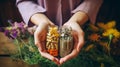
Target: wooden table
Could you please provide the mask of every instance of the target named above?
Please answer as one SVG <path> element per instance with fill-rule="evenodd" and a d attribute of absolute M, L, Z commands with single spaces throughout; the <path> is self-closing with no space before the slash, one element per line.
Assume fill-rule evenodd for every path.
<path fill-rule="evenodd" d="M 4 33 L 0 32 L 0 55 L 7 55 L 7 52 L 2 51 L 5 50 L 6 47 L 8 50 L 14 50 L 15 48 L 14 44 L 13 43 L 9 38 L 4 35 Z"/>
<path fill-rule="evenodd" d="M 0 67 L 39 67 L 39 65 L 29 65 L 21 61 L 18 63 L 14 61 L 10 58 L 8 53 L 3 51 L 6 47 L 8 50 L 14 50 L 15 48 L 15 47 L 12 41 L 2 33 L 0 31 Z"/>

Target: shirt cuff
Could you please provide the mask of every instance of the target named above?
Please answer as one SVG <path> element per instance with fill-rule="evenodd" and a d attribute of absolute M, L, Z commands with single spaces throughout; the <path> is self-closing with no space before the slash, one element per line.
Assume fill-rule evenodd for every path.
<path fill-rule="evenodd" d="M 72 13 L 76 13 L 77 11 L 81 11 L 86 13 L 88 16 L 90 20 L 90 22 L 94 24 L 95 23 L 97 14 L 101 5 L 103 1 L 104 0 L 86 0 L 84 1 L 76 8 L 72 11 Z"/>
<path fill-rule="evenodd" d="M 37 4 L 30 1 L 26 1 L 19 3 L 17 6 L 19 10 L 19 12 L 20 12 L 22 17 L 23 17 L 24 22 L 29 26 L 33 25 L 32 24 L 29 20 L 30 20 L 31 16 L 37 13 L 42 13 L 46 12 L 46 8 L 45 10 L 42 6 L 37 5 Z"/>

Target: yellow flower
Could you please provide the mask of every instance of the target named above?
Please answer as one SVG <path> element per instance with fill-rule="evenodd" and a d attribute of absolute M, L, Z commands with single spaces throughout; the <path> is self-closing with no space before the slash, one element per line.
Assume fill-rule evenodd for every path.
<path fill-rule="evenodd" d="M 99 31 L 99 28 L 92 24 L 89 24 L 90 28 L 94 31 L 96 32 Z"/>
<path fill-rule="evenodd" d="M 112 34 L 115 38 L 119 38 L 120 36 L 120 32 L 116 29 L 108 29 L 102 34 L 104 36 L 108 36 Z"/>
<path fill-rule="evenodd" d="M 88 38 L 89 39 L 92 41 L 98 41 L 100 37 L 101 36 L 95 33 L 91 34 Z"/>
<path fill-rule="evenodd" d="M 59 36 L 58 30 L 58 27 L 55 26 L 51 27 L 53 26 L 49 27 L 49 33 L 47 34 L 51 35 L 55 35 L 53 36 L 57 37 Z"/>
<path fill-rule="evenodd" d="M 116 26 L 116 22 L 115 21 L 111 21 L 109 22 L 105 25 L 109 28 L 107 29 L 114 28 Z"/>
<path fill-rule="evenodd" d="M 105 30 L 112 28 L 114 28 L 116 24 L 116 22 L 115 21 L 111 21 L 105 24 L 102 22 L 100 22 L 96 25 L 99 25 L 97 26 Z"/>
<path fill-rule="evenodd" d="M 107 29 L 106 25 L 102 22 L 98 22 L 100 23 L 97 23 L 98 27 L 99 27 L 105 30 L 106 29 Z"/>
<path fill-rule="evenodd" d="M 6 27 L 7 30 L 12 30 L 12 27 Z"/>

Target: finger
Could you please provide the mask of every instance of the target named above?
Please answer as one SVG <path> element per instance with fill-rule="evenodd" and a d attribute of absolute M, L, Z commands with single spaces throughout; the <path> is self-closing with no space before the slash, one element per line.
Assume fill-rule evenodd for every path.
<path fill-rule="evenodd" d="M 60 59 L 60 65 L 69 60 L 77 56 L 79 52 L 78 53 L 76 49 L 75 49 L 72 51 L 73 52 L 64 57 Z"/>
<path fill-rule="evenodd" d="M 78 37 L 77 32 L 73 31 L 72 32 L 74 43 L 76 46 L 78 42 Z"/>
<path fill-rule="evenodd" d="M 40 40 L 40 37 L 38 33 L 35 32 L 34 34 L 34 38 L 35 44 L 38 48 L 40 48 L 41 51 L 43 51 L 43 50 L 42 46 L 43 48 L 42 43 Z"/>
<path fill-rule="evenodd" d="M 84 33 L 80 33 L 82 34 L 78 35 L 78 40 L 77 49 L 78 53 L 83 46 L 84 44 Z"/>
<path fill-rule="evenodd" d="M 31 32 L 29 33 L 34 34 L 35 30 L 37 27 L 38 26 L 35 26 L 27 28 L 28 32 Z"/>
<path fill-rule="evenodd" d="M 50 24 L 48 25 L 52 26 L 55 26 L 55 24 L 51 22 L 49 22 Z"/>
<path fill-rule="evenodd" d="M 82 40 L 82 37 L 81 39 L 78 37 L 78 33 L 74 31 L 73 30 L 72 36 L 73 34 L 74 41 L 75 45 L 74 43 L 74 48 L 72 52 L 68 55 L 60 59 L 60 64 L 62 64 L 68 60 L 73 58 L 77 56 L 80 50 L 81 49 L 75 49 L 79 47 L 78 45 L 81 43 L 79 40 Z"/>
<path fill-rule="evenodd" d="M 58 59 L 53 56 L 49 54 L 45 51 L 40 51 L 39 47 L 38 49 L 39 51 L 42 56 L 49 59 L 50 60 L 51 60 L 55 63 L 59 65 L 60 63 L 59 64 L 59 59 Z"/>

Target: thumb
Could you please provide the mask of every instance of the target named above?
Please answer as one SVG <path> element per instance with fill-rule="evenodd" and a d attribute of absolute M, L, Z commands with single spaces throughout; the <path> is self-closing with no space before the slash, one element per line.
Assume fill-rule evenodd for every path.
<path fill-rule="evenodd" d="M 84 38 L 85 37 L 82 36 L 78 37 L 78 41 L 77 50 L 79 52 L 82 47 L 83 47 L 84 43 Z"/>
<path fill-rule="evenodd" d="M 49 22 L 50 27 L 51 26 L 55 26 L 55 24 L 51 22 Z"/>

